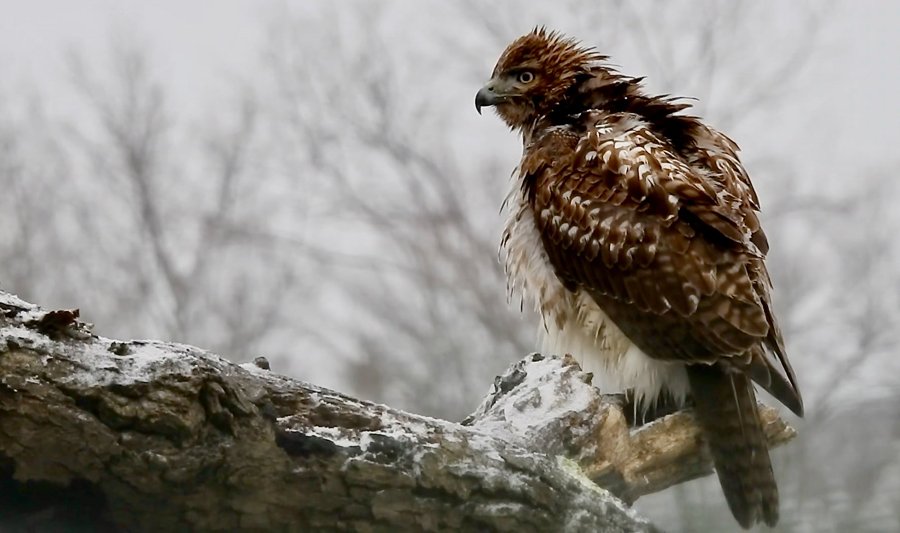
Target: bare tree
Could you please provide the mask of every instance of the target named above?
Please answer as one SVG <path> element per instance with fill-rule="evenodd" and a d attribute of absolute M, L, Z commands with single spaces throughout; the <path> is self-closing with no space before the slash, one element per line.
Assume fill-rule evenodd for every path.
<path fill-rule="evenodd" d="M 113 45 L 108 69 L 87 62 L 75 53 L 69 58 L 73 84 L 86 103 L 79 119 L 42 118 L 39 107 L 34 108 L 27 123 L 0 130 L 0 150 L 7 152 L 0 175 L 15 195 L 7 198 L 19 214 L 14 217 L 15 239 L 9 243 L 10 264 L 23 275 L 10 278 L 11 287 L 32 296 L 38 287 L 55 287 L 56 301 L 77 302 L 89 309 L 88 315 L 108 332 L 127 330 L 205 344 L 243 360 L 266 348 L 262 339 L 290 323 L 290 314 L 282 312 L 285 303 L 314 292 L 314 286 L 298 282 L 305 265 L 293 249 L 283 250 L 247 231 L 247 220 L 265 219 L 271 212 L 272 195 L 257 185 L 266 147 L 258 138 L 258 105 L 251 91 L 237 87 L 235 103 L 198 127 L 172 112 L 167 102 L 167 85 L 155 76 L 148 56 L 133 41 Z M 286 356 L 285 348 L 269 356 Z"/>
<path fill-rule="evenodd" d="M 52 120 L 47 114 L 39 94 L 35 92 L 31 96 L 5 95 L 0 99 L 0 189 L 4 190 L 0 198 L 0 224 L 4 228 L 0 240 L 0 256 L 4 274 L 0 284 L 29 298 L 44 298 L 48 301 L 62 303 L 74 292 L 62 279 L 81 270 L 78 261 L 78 244 L 62 231 L 48 231 L 48 228 L 67 228 L 80 216 L 79 210 L 65 201 L 77 193 L 77 185 L 62 178 L 70 172 L 70 162 L 54 133 Z"/>

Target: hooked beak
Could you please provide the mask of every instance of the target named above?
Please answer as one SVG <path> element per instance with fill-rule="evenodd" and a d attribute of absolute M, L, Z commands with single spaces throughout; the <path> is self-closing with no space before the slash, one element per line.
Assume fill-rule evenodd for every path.
<path fill-rule="evenodd" d="M 481 115 L 481 108 L 484 107 L 494 106 L 504 101 L 505 97 L 501 95 L 497 94 L 494 84 L 492 80 L 478 91 L 475 98 L 475 103 L 476 111 Z"/>

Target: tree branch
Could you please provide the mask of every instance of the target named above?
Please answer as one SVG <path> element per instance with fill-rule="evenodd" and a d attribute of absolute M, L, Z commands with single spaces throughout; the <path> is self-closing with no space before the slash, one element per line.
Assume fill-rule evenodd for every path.
<path fill-rule="evenodd" d="M 36 491 L 45 496 L 69 490 L 67 497 L 46 497 L 55 506 L 49 514 L 45 506 L 19 519 L 41 524 L 68 507 L 75 492 L 98 511 L 80 517 L 120 529 L 154 531 L 166 530 L 525 531 L 653 531 L 653 527 L 583 474 L 632 502 L 638 496 L 710 471 L 690 414 L 681 412 L 633 431 L 628 428 L 617 398 L 598 394 L 571 359 L 528 356 L 495 381 L 495 390 L 463 425 L 410 414 L 271 373 L 261 364 L 236 365 L 196 347 L 153 341 L 114 341 L 91 334 L 90 327 L 77 321 L 78 310 L 46 312 L 11 295 L 0 293 L 0 482 L 15 489 L 0 492 L 0 508 L 15 508 L 9 500 Z M 794 432 L 775 417 L 767 427 L 775 443 L 789 439 Z"/>
<path fill-rule="evenodd" d="M 495 381 L 494 390 L 464 423 L 523 446 L 553 456 L 564 456 L 576 462 L 588 478 L 630 504 L 641 496 L 661 491 L 671 486 L 708 475 L 713 472 L 712 462 L 691 411 L 680 411 L 637 427 L 630 426 L 625 411 L 623 395 L 605 395 L 591 385 L 591 375 L 582 371 L 573 358 L 545 358 L 539 354 L 533 354 L 513 366 Z M 793 439 L 797 432 L 780 418 L 776 409 L 760 404 L 760 413 L 771 448 Z"/>

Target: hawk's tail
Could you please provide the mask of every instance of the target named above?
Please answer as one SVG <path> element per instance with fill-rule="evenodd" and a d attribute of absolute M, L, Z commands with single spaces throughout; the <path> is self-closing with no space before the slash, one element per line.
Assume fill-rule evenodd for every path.
<path fill-rule="evenodd" d="M 770 460 L 766 438 L 759 418 L 754 390 L 749 376 L 738 372 L 727 372 L 718 366 L 692 365 L 687 367 L 697 417 L 708 443 L 722 489 L 733 515 L 743 528 L 750 528 L 760 520 L 771 527 L 776 525 L 779 517 L 778 492 Z"/>

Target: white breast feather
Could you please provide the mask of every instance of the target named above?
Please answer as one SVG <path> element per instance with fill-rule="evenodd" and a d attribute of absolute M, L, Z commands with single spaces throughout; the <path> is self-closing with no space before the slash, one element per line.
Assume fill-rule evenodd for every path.
<path fill-rule="evenodd" d="M 504 254 L 510 300 L 518 299 L 533 306 L 542 319 L 539 329 L 539 347 L 542 353 L 559 355 L 570 354 L 578 360 L 584 371 L 594 373 L 594 385 L 606 392 L 620 392 L 628 388 L 634 388 L 637 407 L 644 410 L 654 406 L 662 390 L 669 390 L 677 403 L 682 404 L 689 390 L 684 364 L 653 359 L 646 355 L 613 323 L 588 294 L 578 291 L 574 293 L 567 290 L 557 278 L 544 247 L 531 209 L 523 195 L 521 184 L 516 180 L 505 205 L 508 215 L 502 247 Z"/>

